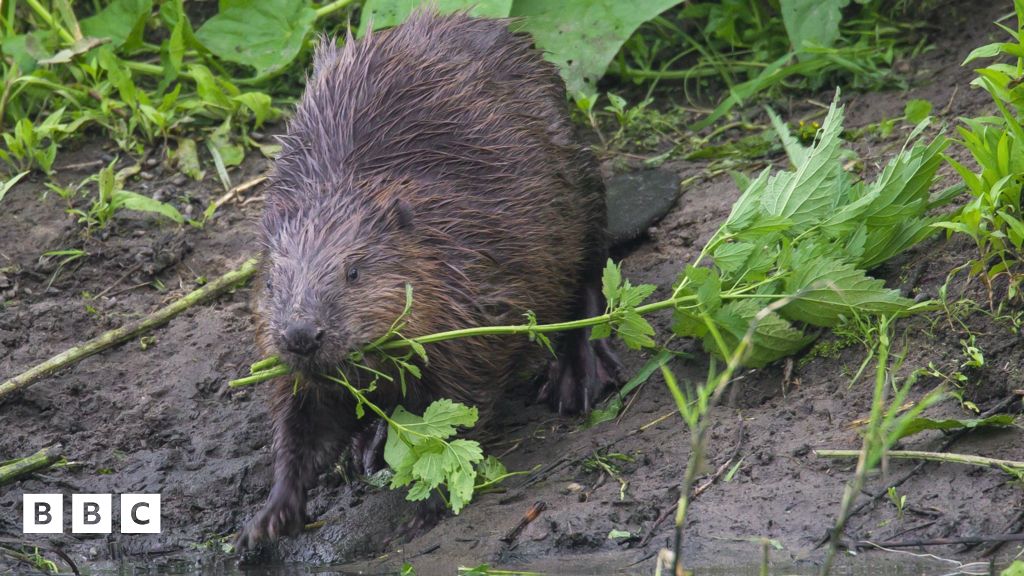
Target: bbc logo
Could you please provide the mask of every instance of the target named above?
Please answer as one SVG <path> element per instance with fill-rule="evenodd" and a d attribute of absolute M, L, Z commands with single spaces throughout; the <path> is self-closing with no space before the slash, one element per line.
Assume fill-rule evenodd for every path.
<path fill-rule="evenodd" d="M 71 531 L 76 534 L 108 534 L 112 532 L 113 498 L 112 494 L 71 494 Z M 62 494 L 25 494 L 23 498 L 23 534 L 60 534 L 64 532 L 64 498 Z M 124 534 L 147 534 L 160 533 L 160 494 L 120 494 L 120 532 Z"/>

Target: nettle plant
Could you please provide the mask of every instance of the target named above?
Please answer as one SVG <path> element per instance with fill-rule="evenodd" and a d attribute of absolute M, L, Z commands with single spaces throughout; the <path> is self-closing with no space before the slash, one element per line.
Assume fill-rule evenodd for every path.
<path fill-rule="evenodd" d="M 412 358 L 428 363 L 430 344 L 446 340 L 487 335 L 526 336 L 550 349 L 549 333 L 592 327 L 592 338 L 616 337 L 629 348 L 655 351 L 656 365 L 643 368 L 646 378 L 674 354 L 666 346 L 675 337 L 699 339 L 711 355 L 750 367 L 760 367 L 801 350 L 815 338 L 814 328 L 831 328 L 851 318 L 894 317 L 929 308 L 927 303 L 916 304 L 869 275 L 871 268 L 911 248 L 937 230 L 929 211 L 948 202 L 961 189 L 954 186 L 934 196 L 930 194 L 948 140 L 940 136 L 928 142 L 918 141 L 929 120 L 922 121 L 911 134 L 907 144 L 872 183 L 860 181 L 843 169 L 841 139 L 843 112 L 837 96 L 812 146 L 802 147 L 779 118 L 771 116 L 794 169 L 773 173 L 767 169 L 749 183 L 728 218 L 694 262 L 682 270 L 667 299 L 644 303 L 657 289 L 652 285 L 633 286 L 612 260 L 603 272 L 603 291 L 608 303 L 604 315 L 556 324 L 541 324 L 530 314 L 522 325 L 477 327 L 413 337 L 402 334 L 403 320 L 413 305 L 412 287 L 407 290 L 405 312 L 383 336 L 349 358 L 348 365 L 327 377 L 356 399 L 358 418 L 368 409 L 390 424 L 385 457 L 394 472 L 391 487 L 411 486 L 408 497 L 418 501 L 435 489 L 458 511 L 476 491 L 509 475 L 495 459 L 485 459 L 477 441 L 451 438 L 459 427 L 468 428 L 476 422 L 476 409 L 442 399 L 433 403 L 421 417 L 399 407 L 390 414 L 367 399 L 379 378 L 400 378 L 404 388 L 421 375 Z M 274 357 L 254 364 L 251 376 L 231 382 L 234 387 L 291 374 L 290 369 Z M 369 355 L 381 355 L 394 374 L 371 371 L 369 387 L 358 390 L 344 374 L 349 370 L 370 370 L 362 361 Z M 659 335 L 644 316 L 667 309 L 675 315 L 671 336 Z"/>

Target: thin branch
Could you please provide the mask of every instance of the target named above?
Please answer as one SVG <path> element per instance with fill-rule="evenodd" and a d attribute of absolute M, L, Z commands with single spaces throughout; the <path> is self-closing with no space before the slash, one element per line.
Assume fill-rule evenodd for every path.
<path fill-rule="evenodd" d="M 254 257 L 243 263 L 239 268 L 228 273 L 149 315 L 139 320 L 105 333 L 82 344 L 69 349 L 51 358 L 0 384 L 0 401 L 11 394 L 55 372 L 169 322 L 174 317 L 191 307 L 211 299 L 249 280 L 257 272 L 258 262 Z"/>

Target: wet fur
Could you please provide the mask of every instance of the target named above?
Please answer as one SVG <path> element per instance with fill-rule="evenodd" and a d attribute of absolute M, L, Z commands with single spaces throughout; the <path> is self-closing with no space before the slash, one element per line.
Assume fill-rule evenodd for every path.
<path fill-rule="evenodd" d="M 275 483 L 266 507 L 239 537 L 242 548 L 298 530 L 304 521 L 305 493 L 320 472 L 367 423 L 356 420 L 346 392 L 314 375 L 334 370 L 349 352 L 383 334 L 403 308 L 405 283 L 414 286 L 414 305 L 403 334 L 413 336 L 465 327 L 522 323 L 529 309 L 543 322 L 560 322 L 581 316 L 585 284 L 593 286 L 605 254 L 605 194 L 594 157 L 575 137 L 567 115 L 564 88 L 555 68 L 541 57 L 528 38 L 510 33 L 505 21 L 475 19 L 462 15 L 443 17 L 420 12 L 399 27 L 338 46 L 324 39 L 315 52 L 313 73 L 287 131 L 272 175 L 262 222 L 267 288 L 257 297 L 258 339 L 264 354 L 281 354 L 279 335 L 288 322 L 300 318 L 315 322 L 325 330 L 321 352 L 310 362 L 283 354 L 285 360 L 307 374 L 296 394 L 291 377 L 275 383 L 271 408 L 274 431 Z M 524 362 L 545 352 L 524 337 L 458 339 L 428 346 L 429 364 L 403 399 L 397 385 L 383 382 L 372 399 L 387 409 L 399 403 L 416 412 L 440 396 L 478 406 L 484 414 Z M 565 412 L 585 408 L 571 392 L 557 402 Z M 357 266 L 360 279 L 349 283 L 345 273 Z"/>

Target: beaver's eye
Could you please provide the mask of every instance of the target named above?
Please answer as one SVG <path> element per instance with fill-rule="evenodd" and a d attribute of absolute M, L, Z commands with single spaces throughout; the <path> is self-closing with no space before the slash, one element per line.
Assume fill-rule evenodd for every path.
<path fill-rule="evenodd" d="M 348 282 L 354 282 L 358 279 L 359 273 L 358 269 L 356 267 L 352 267 L 348 269 L 347 276 Z"/>
<path fill-rule="evenodd" d="M 268 276 L 265 282 L 265 286 L 267 291 L 272 291 L 272 287 L 273 287 L 271 278 L 269 277 Z"/>

